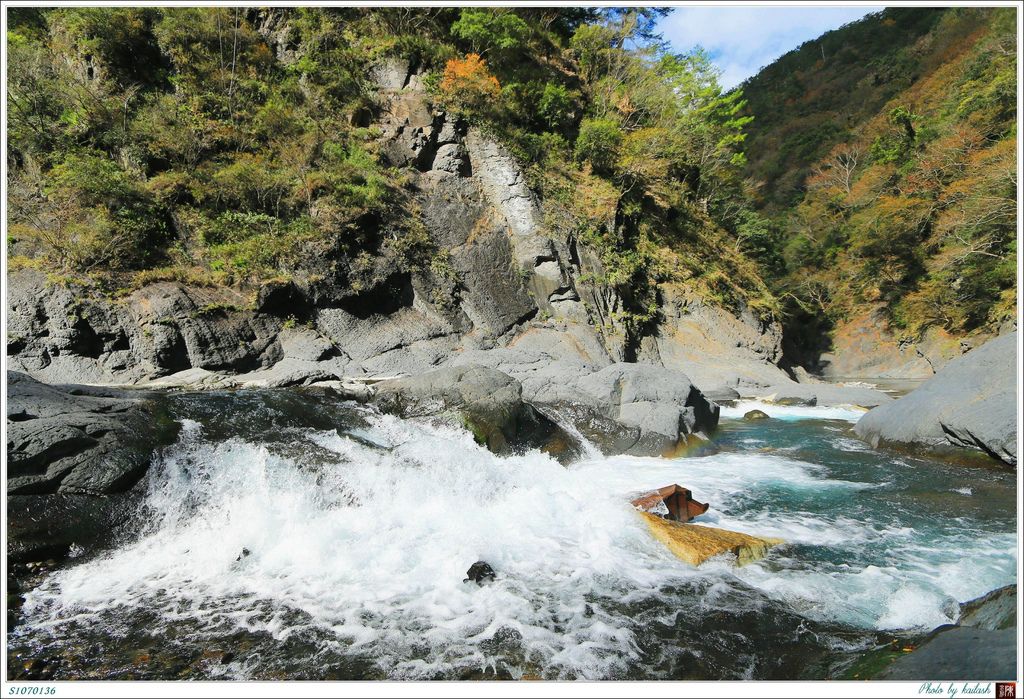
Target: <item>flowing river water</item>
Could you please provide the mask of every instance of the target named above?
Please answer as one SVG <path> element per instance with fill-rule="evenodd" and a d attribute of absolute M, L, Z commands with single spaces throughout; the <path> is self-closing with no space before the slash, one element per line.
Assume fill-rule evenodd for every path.
<path fill-rule="evenodd" d="M 465 431 L 381 415 L 314 391 L 242 391 L 174 396 L 174 410 L 185 425 L 177 442 L 153 458 L 133 533 L 111 550 L 74 559 L 26 594 L 22 621 L 9 635 L 11 651 L 62 657 L 58 678 L 431 679 L 543 677 L 549 679 L 786 679 L 839 676 L 857 658 L 900 633 L 918 633 L 955 620 L 959 603 L 1016 580 L 1016 506 L 1014 473 L 876 452 L 852 436 L 857 410 L 740 405 L 724 408 L 720 428 L 704 455 L 670 459 L 588 455 L 566 467 L 541 452 L 502 457 L 487 452 Z M 682 484 L 712 507 L 698 522 L 787 540 L 763 560 L 743 567 L 715 559 L 696 569 L 678 560 L 653 538 L 629 504 L 629 495 L 672 483 Z M 485 560 L 498 572 L 495 582 L 482 586 L 462 581 L 476 560 Z M 754 406 L 775 418 L 747 423 L 740 416 Z"/>

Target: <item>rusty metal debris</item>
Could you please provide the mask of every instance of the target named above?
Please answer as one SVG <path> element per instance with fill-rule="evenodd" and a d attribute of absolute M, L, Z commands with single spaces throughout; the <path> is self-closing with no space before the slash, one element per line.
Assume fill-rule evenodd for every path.
<path fill-rule="evenodd" d="M 662 504 L 668 509 L 667 519 L 680 522 L 687 522 L 709 510 L 709 504 L 699 502 L 693 499 L 691 491 L 677 484 L 673 484 L 641 496 L 631 501 L 634 506 L 641 510 L 657 514 Z"/>

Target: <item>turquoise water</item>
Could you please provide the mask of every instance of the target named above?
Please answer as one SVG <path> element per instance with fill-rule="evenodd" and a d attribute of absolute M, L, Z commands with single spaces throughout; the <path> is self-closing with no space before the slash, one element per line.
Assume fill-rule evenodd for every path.
<path fill-rule="evenodd" d="M 10 635 L 12 649 L 63 657 L 62 677 L 440 679 L 539 676 L 552 679 L 714 679 L 831 677 L 894 633 L 919 632 L 956 619 L 958 604 L 1016 579 L 1016 509 L 1014 473 L 876 453 L 851 435 L 856 411 L 768 409 L 785 418 L 754 422 L 726 418 L 703 456 L 674 459 L 593 456 L 565 467 L 540 452 L 500 458 L 482 449 L 465 430 L 383 416 L 319 393 L 247 391 L 177 397 L 174 410 L 186 424 L 178 443 L 158 456 L 145 484 L 142 534 L 107 553 L 74 561 L 26 596 L 24 621 Z M 628 505 L 631 495 L 675 482 L 712 506 L 699 522 L 786 540 L 762 561 L 740 568 L 724 558 L 693 568 L 670 555 Z M 495 567 L 497 580 L 483 587 L 462 582 L 469 565 L 482 558 Z"/>

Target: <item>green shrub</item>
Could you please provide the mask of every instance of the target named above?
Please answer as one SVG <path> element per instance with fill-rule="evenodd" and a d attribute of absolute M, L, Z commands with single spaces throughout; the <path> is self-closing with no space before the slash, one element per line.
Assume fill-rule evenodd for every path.
<path fill-rule="evenodd" d="M 611 119 L 597 119 L 590 118 L 582 120 L 575 146 L 575 155 L 578 162 L 589 162 L 596 174 L 607 174 L 611 172 L 618 157 L 618 152 L 623 140 L 623 134 L 617 123 Z"/>

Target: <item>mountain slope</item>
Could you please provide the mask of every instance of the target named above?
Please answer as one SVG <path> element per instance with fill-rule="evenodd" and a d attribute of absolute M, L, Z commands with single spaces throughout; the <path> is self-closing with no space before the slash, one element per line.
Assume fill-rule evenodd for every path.
<path fill-rule="evenodd" d="M 748 177 L 763 184 L 759 204 L 784 230 L 786 272 L 775 282 L 775 292 L 788 300 L 790 351 L 808 361 L 837 339 L 836 352 L 843 354 L 853 336 L 872 335 L 858 361 L 838 361 L 844 372 L 855 371 L 881 348 L 890 353 L 892 371 L 929 372 L 958 351 L 958 338 L 1004 332 L 1016 326 L 1016 43 L 1014 10 L 970 8 L 935 9 L 893 8 L 827 34 L 780 59 L 743 85 L 755 118 L 748 144 Z"/>

